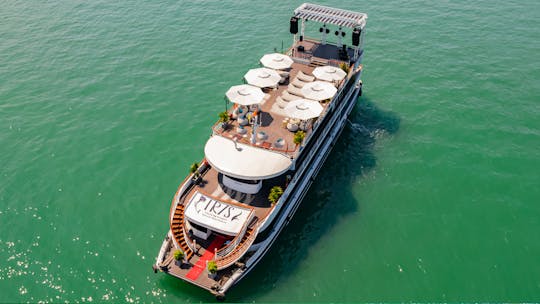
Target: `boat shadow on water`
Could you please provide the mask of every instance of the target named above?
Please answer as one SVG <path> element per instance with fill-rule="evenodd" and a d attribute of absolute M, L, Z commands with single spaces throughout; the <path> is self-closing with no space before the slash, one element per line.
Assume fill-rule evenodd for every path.
<path fill-rule="evenodd" d="M 244 302 L 254 300 L 272 291 L 277 282 L 285 280 L 291 275 L 297 272 L 299 265 L 306 257 L 310 249 L 336 225 L 339 220 L 348 215 L 359 212 L 361 205 L 353 195 L 353 184 L 376 166 L 376 158 L 373 152 L 373 148 L 376 141 L 382 134 L 394 134 L 399 130 L 400 118 L 394 113 L 380 109 L 368 97 L 364 96 L 360 100 L 350 116 L 349 120 L 336 144 L 293 218 L 289 224 L 281 233 L 267 254 L 252 271 L 227 293 L 227 302 Z M 193 285 L 179 283 L 178 279 L 163 275 L 161 285 L 175 295 L 184 299 L 191 296 L 193 301 L 211 302 L 216 299 L 207 292 Z"/>

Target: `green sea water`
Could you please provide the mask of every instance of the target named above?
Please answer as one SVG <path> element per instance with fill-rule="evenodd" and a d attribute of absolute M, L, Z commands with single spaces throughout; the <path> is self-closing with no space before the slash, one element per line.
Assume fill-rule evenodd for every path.
<path fill-rule="evenodd" d="M 508 301 L 540 302 L 540 2 L 536 0 L 481 1 L 345 1 L 320 3 L 369 13 L 364 61 L 364 90 L 345 130 L 297 214 L 256 269 L 227 295 L 233 302 Z M 256 66 L 261 55 L 291 44 L 287 21 L 301 1 L 25 1 L 3 0 L 0 15 L 0 302 L 82 302 L 86 301 L 141 302 L 195 302 L 215 300 L 209 294 L 172 277 L 153 273 L 151 267 L 167 230 L 170 201 L 192 162 L 201 159 L 210 128 L 224 106 L 223 97 L 229 86 L 239 84 L 245 71 Z"/>

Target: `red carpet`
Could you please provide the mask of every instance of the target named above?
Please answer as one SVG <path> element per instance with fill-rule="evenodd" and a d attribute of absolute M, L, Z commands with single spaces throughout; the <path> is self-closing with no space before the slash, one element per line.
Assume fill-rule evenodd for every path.
<path fill-rule="evenodd" d="M 193 281 L 197 279 L 206 268 L 206 262 L 213 259 L 214 255 L 214 249 L 221 247 L 226 240 L 218 235 L 212 242 L 206 251 L 195 264 L 191 270 L 187 273 L 186 277 Z"/>

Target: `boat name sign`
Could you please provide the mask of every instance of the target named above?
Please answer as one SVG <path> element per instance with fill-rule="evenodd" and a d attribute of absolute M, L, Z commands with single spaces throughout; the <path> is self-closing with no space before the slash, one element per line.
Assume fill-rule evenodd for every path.
<path fill-rule="evenodd" d="M 242 215 L 242 211 L 237 210 L 237 208 L 231 205 L 208 199 L 202 195 L 201 198 L 195 204 L 195 206 L 197 213 L 207 216 L 212 217 L 220 221 L 225 222 L 238 220 L 238 218 Z"/>
<path fill-rule="evenodd" d="M 186 215 L 189 219 L 198 224 L 223 233 L 233 235 L 239 232 L 244 224 L 248 219 L 251 210 L 223 202 L 217 201 L 205 196 L 200 193 L 197 193 L 190 202 L 186 211 Z"/>

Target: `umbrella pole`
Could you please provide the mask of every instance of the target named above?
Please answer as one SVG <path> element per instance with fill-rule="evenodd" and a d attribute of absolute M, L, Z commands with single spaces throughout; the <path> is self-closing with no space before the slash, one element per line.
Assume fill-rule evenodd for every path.
<path fill-rule="evenodd" d="M 252 128 L 252 132 L 251 143 L 254 144 L 256 143 L 256 132 L 258 116 L 256 116 L 252 119 L 254 119 Z"/>

